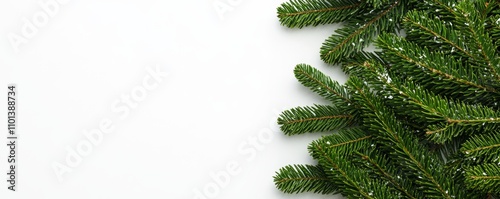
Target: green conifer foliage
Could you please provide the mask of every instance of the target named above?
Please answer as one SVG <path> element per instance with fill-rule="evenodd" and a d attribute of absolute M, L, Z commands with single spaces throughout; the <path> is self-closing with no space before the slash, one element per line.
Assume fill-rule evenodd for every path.
<path fill-rule="evenodd" d="M 345 84 L 338 83 L 320 71 L 306 64 L 298 64 L 293 72 L 300 83 L 331 102 L 331 104 L 297 107 L 283 112 L 277 121 L 286 136 L 312 132 L 332 132 L 311 143 L 308 147 L 311 156 L 317 161 L 317 165 L 291 165 L 281 168 L 273 178 L 278 189 L 286 193 L 311 192 L 325 194 L 341 194 L 348 198 L 465 198 L 500 198 L 500 0 L 291 0 L 278 8 L 278 16 L 282 25 L 292 28 L 343 22 L 344 26 L 326 40 L 320 50 L 321 59 L 330 64 L 339 64 L 349 77 Z M 366 52 L 365 47 L 373 43 L 378 49 L 374 52 Z"/>

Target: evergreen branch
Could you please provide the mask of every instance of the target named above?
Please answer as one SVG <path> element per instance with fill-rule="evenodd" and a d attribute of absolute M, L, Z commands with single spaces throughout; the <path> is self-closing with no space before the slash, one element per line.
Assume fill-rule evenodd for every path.
<path fill-rule="evenodd" d="M 396 56 L 401 59 L 392 59 L 394 63 L 398 63 L 399 60 L 421 68 L 427 69 L 432 74 L 431 76 L 443 78 L 449 80 L 458 85 L 466 85 L 475 89 L 476 90 L 487 90 L 491 92 L 500 93 L 496 90 L 481 85 L 468 79 L 471 77 L 465 75 L 469 75 L 465 70 L 459 71 L 460 68 L 463 68 L 460 63 L 452 61 L 453 59 L 441 53 L 437 53 L 431 52 L 412 43 L 406 41 L 402 38 L 395 35 L 387 34 L 382 34 L 377 41 L 377 46 L 383 49 L 388 53 Z M 411 51 L 406 51 L 403 49 L 411 49 Z M 416 74 L 412 77 L 418 77 Z"/>
<path fill-rule="evenodd" d="M 489 134 L 482 134 L 473 136 L 462 145 L 461 152 L 465 154 L 468 157 L 476 157 L 483 158 L 486 162 L 492 161 L 497 162 L 500 157 L 500 134 L 496 133 L 491 133 Z"/>
<path fill-rule="evenodd" d="M 416 183 L 424 187 L 424 192 L 435 197 L 441 197 L 451 199 L 451 195 L 465 195 L 459 189 L 448 183 L 444 183 L 448 177 L 444 177 L 439 171 L 433 170 L 429 170 L 429 168 L 443 168 L 439 164 L 434 156 L 420 146 L 417 139 L 409 132 L 395 119 L 394 113 L 385 107 L 382 102 L 371 93 L 366 90 L 361 82 L 352 76 L 353 80 L 348 82 L 350 87 L 358 93 L 355 97 L 363 104 L 369 112 L 366 115 L 367 119 L 365 119 L 366 125 L 370 126 L 379 132 L 378 138 L 385 140 L 384 144 L 389 148 L 396 150 L 394 154 L 399 154 L 394 158 L 402 158 L 402 162 L 408 165 L 409 171 L 420 177 Z M 438 191 L 433 193 L 433 190 Z"/>
<path fill-rule="evenodd" d="M 480 15 L 480 16 L 482 19 L 486 19 L 488 15 L 491 11 L 491 10 L 494 6 L 495 2 L 495 0 L 479 0 L 475 2 L 475 7 L 478 8 Z"/>
<path fill-rule="evenodd" d="M 466 171 L 475 165 L 478 165 L 474 162 L 469 160 L 462 155 L 464 154 L 459 153 L 454 156 L 448 157 L 448 162 L 446 166 L 445 167 L 445 172 L 450 173 L 451 173 L 453 177 L 448 180 L 459 183 L 461 188 L 465 189 L 467 186 L 465 182 L 466 178 Z M 482 199 L 486 198 L 487 194 L 481 191 L 468 189 L 467 197 L 463 197 L 469 199 L 475 198 L 473 199 Z"/>
<path fill-rule="evenodd" d="M 377 13 L 370 20 L 366 21 L 366 15 L 363 19 L 356 22 L 355 20 L 346 24 L 344 28 L 338 29 L 335 34 L 328 38 L 323 44 L 321 48 L 321 59 L 330 64 L 334 64 L 341 63 L 343 59 L 348 59 L 354 54 L 361 51 L 366 46 L 367 46 L 378 33 L 384 31 L 389 31 L 394 32 L 395 27 L 395 23 L 391 23 L 388 21 L 399 21 L 402 17 L 405 11 L 401 11 L 406 3 L 406 0 L 395 0 L 392 4 L 380 9 L 373 10 L 367 15 L 372 15 L 371 12 Z"/>
<path fill-rule="evenodd" d="M 381 199 L 390 198 L 399 198 L 395 194 L 377 180 L 369 178 L 368 173 L 362 170 L 356 169 L 347 160 L 324 148 L 322 144 L 315 142 L 310 146 L 310 148 L 315 157 L 319 157 L 319 164 L 322 166 L 332 182 L 336 185 L 341 193 L 352 198 L 358 198 L 373 199 L 377 198 Z"/>
<path fill-rule="evenodd" d="M 479 69 L 468 69 L 453 58 L 446 55 L 441 52 L 431 52 L 427 49 L 419 46 L 395 35 L 391 34 L 381 34 L 377 42 L 377 46 L 385 50 L 383 57 L 392 64 L 391 70 L 405 70 L 407 74 L 425 87 L 433 90 L 436 92 L 451 96 L 472 103 L 490 103 L 484 105 L 493 105 L 494 100 L 485 101 L 485 99 L 499 99 L 500 95 L 499 91 L 489 86 L 482 85 L 482 81 L 477 75 Z M 428 81 L 430 77 L 435 81 Z"/>
<path fill-rule="evenodd" d="M 352 152 L 359 150 L 368 146 L 371 141 L 372 136 L 367 134 L 364 130 L 358 127 L 346 129 L 341 129 L 338 133 L 322 137 L 321 139 L 317 140 L 310 144 L 308 148 L 311 154 L 315 159 L 319 159 L 320 157 L 315 156 L 314 149 L 314 145 L 319 145 L 323 146 L 327 150 L 332 151 L 336 154 L 346 158 L 352 154 Z"/>
<path fill-rule="evenodd" d="M 305 86 L 309 88 L 314 92 L 318 94 L 328 100 L 333 102 L 336 106 L 341 107 L 349 106 L 353 103 L 350 99 L 350 97 L 345 87 L 344 87 L 337 82 L 332 80 L 332 79 L 315 68 L 305 64 L 299 64 L 294 68 L 294 73 L 297 80 Z"/>
<path fill-rule="evenodd" d="M 292 193 L 311 192 L 325 194 L 333 194 L 338 192 L 337 188 L 330 181 L 320 166 L 306 165 L 290 165 L 284 167 L 279 170 L 274 177 L 274 181 L 277 188 L 285 193 Z"/>
<path fill-rule="evenodd" d="M 424 0 L 424 1 L 427 5 L 431 5 L 430 8 L 431 9 L 435 8 L 431 6 L 434 6 L 432 5 L 437 6 L 437 9 L 442 9 L 446 11 L 447 14 L 455 15 L 457 14 L 456 9 L 456 1 L 454 0 Z M 436 11 L 435 9 L 434 11 Z M 438 11 L 439 14 L 439 10 Z"/>
<path fill-rule="evenodd" d="M 411 11 L 404 17 L 403 21 L 406 26 L 407 30 L 407 38 L 411 40 L 421 44 L 425 43 L 427 47 L 428 46 L 437 46 L 434 48 L 448 48 L 449 52 L 453 53 L 453 52 L 457 51 L 470 58 L 474 58 L 467 49 L 466 51 L 467 47 L 464 42 L 460 38 L 460 33 L 453 29 L 451 25 L 449 26 L 445 24 L 440 20 L 435 18 L 431 18 L 426 12 L 422 11 Z M 447 45 L 442 45 L 442 43 L 449 44 Z M 452 25 L 454 23 L 448 22 Z"/>
<path fill-rule="evenodd" d="M 500 80 L 500 59 L 496 53 L 493 43 L 489 35 L 485 32 L 485 28 L 484 24 L 486 23 L 484 18 L 477 17 L 481 15 L 471 1 L 461 1 L 457 7 L 460 14 L 461 15 L 457 15 L 457 21 L 464 23 L 461 26 L 467 30 L 465 33 L 469 33 L 467 37 L 473 41 L 475 41 L 469 46 L 477 52 L 476 58 L 478 62 L 481 61 L 485 64 L 486 67 L 490 69 L 491 77 L 495 78 L 498 83 Z"/>
<path fill-rule="evenodd" d="M 408 182 L 401 178 L 400 174 L 396 174 L 396 169 L 391 166 L 387 158 L 383 156 L 383 155 L 372 150 L 372 152 L 364 153 L 358 151 L 354 153 L 361 159 L 361 165 L 368 169 L 372 171 L 378 176 L 386 180 L 397 190 L 402 193 L 402 195 L 406 198 L 414 199 L 421 198 L 421 193 L 416 192 L 416 188 L 411 186 Z"/>
<path fill-rule="evenodd" d="M 465 134 L 482 133 L 484 132 L 497 131 L 500 129 L 500 122 L 499 113 L 485 107 L 478 107 L 470 106 L 456 104 L 450 108 L 456 107 L 458 109 L 451 109 L 454 110 L 458 110 L 471 113 L 476 116 L 467 115 L 459 113 L 447 118 L 447 122 L 443 124 L 429 125 L 426 133 L 429 137 L 432 140 L 439 143 L 442 143 L 451 139 L 452 138 Z"/>
<path fill-rule="evenodd" d="M 334 171 L 338 173 L 344 179 L 341 179 L 346 185 L 351 187 L 355 190 L 356 190 L 365 198 L 369 199 L 373 199 L 374 198 L 370 195 L 369 195 L 367 191 L 361 188 L 363 187 L 358 184 L 358 183 L 349 176 L 347 172 L 342 169 L 340 165 L 336 163 L 320 145 L 312 144 L 312 148 L 320 154 L 317 156 L 320 156 L 326 160 L 326 165 L 333 169 L 329 171 Z"/>
<path fill-rule="evenodd" d="M 361 1 L 351 0 L 291 0 L 291 1 L 284 3 L 279 7 L 277 9 L 278 17 L 282 25 L 292 28 L 296 27 L 301 28 L 307 26 L 316 26 L 322 24 L 337 23 L 346 20 L 350 14 L 356 14 L 362 6 Z"/>
<path fill-rule="evenodd" d="M 278 119 L 278 124 L 281 125 L 281 130 L 287 135 L 293 135 L 300 134 L 308 132 L 318 132 L 329 131 L 348 126 L 350 126 L 354 123 L 352 115 L 346 114 L 342 111 L 337 108 L 332 106 L 320 105 L 314 105 L 316 106 L 300 107 L 294 108 L 283 112 Z"/>
<path fill-rule="evenodd" d="M 364 80 L 369 82 L 379 93 L 379 95 L 384 96 L 385 102 L 394 107 L 399 107 L 402 109 L 397 113 L 410 118 L 415 122 L 422 124 L 436 124 L 430 126 L 426 134 L 429 135 L 431 140 L 441 143 L 466 133 L 489 131 L 493 131 L 500 128 L 500 113 L 495 111 L 488 107 L 473 105 L 468 105 L 451 101 L 431 93 L 410 81 L 404 81 L 387 71 L 382 65 L 368 61 L 357 67 L 359 71 L 355 73 L 363 75 Z"/>
<path fill-rule="evenodd" d="M 500 194 L 500 166 L 496 164 L 483 164 L 485 165 L 480 165 L 469 168 L 466 172 L 466 178 L 465 182 L 469 188 L 482 191 L 487 193 Z"/>
<path fill-rule="evenodd" d="M 443 21 L 443 24 L 450 24 L 450 27 L 457 27 L 455 21 L 456 16 L 460 14 L 457 9 L 456 7 L 459 1 L 455 0 L 421 0 L 415 7 L 414 11 L 422 11 L 428 14 L 432 18 L 434 18 L 439 19 Z M 459 30 L 461 29 L 456 29 Z M 430 43 L 425 43 L 428 44 Z"/>
<path fill-rule="evenodd" d="M 401 111 L 397 113 L 413 119 L 413 122 L 420 123 L 431 123 L 446 121 L 446 114 L 437 108 L 446 104 L 448 102 L 438 96 L 433 96 L 429 94 L 422 88 L 415 85 L 411 81 L 405 82 L 400 80 L 393 74 L 388 71 L 379 63 L 371 61 L 367 61 L 357 66 L 358 74 L 362 74 L 360 77 L 367 81 L 385 97 L 387 103 L 394 107 L 401 107 Z"/>

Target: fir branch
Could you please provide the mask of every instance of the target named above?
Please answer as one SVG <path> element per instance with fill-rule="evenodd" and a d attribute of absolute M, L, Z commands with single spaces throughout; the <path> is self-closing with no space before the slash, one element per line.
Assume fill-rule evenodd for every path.
<path fill-rule="evenodd" d="M 356 127 L 352 128 L 341 130 L 336 134 L 325 136 L 318 140 L 312 142 L 308 148 L 312 157 L 319 161 L 330 180 L 338 189 L 345 196 L 361 198 L 396 198 L 389 189 L 381 188 L 381 184 L 378 180 L 369 178 L 369 174 L 364 171 L 358 169 L 348 161 L 352 156 L 355 151 L 363 149 L 370 145 L 372 136 L 367 134 L 363 129 Z"/>
<path fill-rule="evenodd" d="M 464 110 L 475 115 L 481 115 L 476 118 L 460 113 L 454 115 L 453 118 L 449 117 L 446 123 L 437 124 L 428 126 L 427 134 L 431 140 L 440 143 L 450 140 L 452 138 L 465 134 L 484 133 L 482 132 L 498 131 L 500 128 L 500 120 L 499 113 L 495 112 L 485 107 L 479 107 L 475 110 L 473 106 L 468 106 L 456 104 L 457 109 L 450 109 L 453 110 Z"/>
<path fill-rule="evenodd" d="M 349 15 L 357 13 L 362 7 L 362 2 L 355 0 L 291 0 L 291 1 L 284 3 L 279 7 L 277 9 L 278 16 L 281 24 L 290 28 L 295 28 L 293 27 L 301 28 L 307 26 L 316 26 L 322 24 L 338 23 L 347 19 Z"/>
<path fill-rule="evenodd" d="M 411 11 L 404 17 L 403 22 L 406 28 L 407 32 L 407 39 L 416 43 L 423 44 L 427 47 L 434 47 L 434 49 L 446 50 L 450 53 L 458 52 L 462 56 L 473 58 L 472 54 L 468 51 L 464 41 L 461 39 L 460 32 L 454 29 L 451 21 L 447 23 L 444 21 L 439 19 L 433 18 L 423 11 Z M 449 45 L 443 45 L 443 43 L 447 44 Z"/>
<path fill-rule="evenodd" d="M 283 112 L 278 119 L 278 124 L 281 125 L 281 130 L 287 135 L 293 135 L 300 134 L 308 132 L 316 132 L 331 131 L 336 129 L 345 127 L 350 126 L 354 123 L 353 116 L 349 114 L 345 114 L 345 112 L 333 106 L 319 105 L 313 105 L 315 106 L 300 107 L 294 108 Z"/>
<path fill-rule="evenodd" d="M 333 194 L 338 192 L 337 188 L 330 181 L 320 166 L 306 165 L 290 165 L 284 167 L 279 170 L 274 177 L 274 181 L 277 188 L 285 193 L 292 193 L 311 192 L 325 194 Z"/>
<path fill-rule="evenodd" d="M 401 177 L 402 171 L 397 169 L 390 161 L 390 160 L 381 153 L 373 149 L 372 150 L 365 152 L 356 151 L 355 154 L 359 160 L 361 166 L 369 171 L 374 173 L 378 177 L 385 180 L 392 185 L 393 188 L 402 194 L 406 198 L 415 199 L 422 198 L 422 193 L 417 191 L 417 190 L 413 183 L 406 181 L 406 179 Z"/>
<path fill-rule="evenodd" d="M 478 0 L 474 2 L 474 5 L 477 9 L 480 14 L 479 16 L 484 20 L 487 19 L 494 9 L 496 9 L 498 5 L 498 1 L 496 0 Z"/>
<path fill-rule="evenodd" d="M 433 96 L 429 94 L 422 88 L 415 85 L 410 81 L 406 82 L 401 80 L 377 62 L 371 61 L 367 61 L 356 66 L 356 74 L 371 86 L 379 92 L 381 96 L 385 99 L 384 102 L 390 105 L 402 109 L 396 114 L 411 118 L 413 123 L 425 124 L 432 123 L 442 122 L 446 120 L 446 115 L 435 107 L 447 104 L 447 101 L 437 96 Z"/>
<path fill-rule="evenodd" d="M 494 47 L 491 39 L 485 31 L 485 19 L 480 17 L 478 10 L 471 1 L 461 1 L 457 6 L 459 14 L 461 15 L 457 15 L 457 24 L 464 28 L 466 30 L 464 36 L 473 41 L 469 47 L 471 48 L 471 52 L 475 52 L 476 59 L 477 62 L 481 62 L 489 69 L 491 73 L 491 77 L 495 78 L 497 85 L 500 80 L 500 59 Z"/>
<path fill-rule="evenodd" d="M 451 183 L 445 181 L 450 178 L 445 176 L 442 171 L 436 170 L 431 170 L 428 168 L 442 168 L 436 157 L 424 149 L 418 144 L 418 140 L 397 121 L 395 119 L 394 113 L 386 108 L 381 101 L 366 89 L 361 81 L 351 76 L 352 81 L 348 82 L 350 87 L 358 93 L 354 97 L 360 101 L 366 108 L 366 115 L 367 119 L 365 119 L 366 125 L 370 126 L 379 133 L 378 138 L 385 141 L 383 142 L 387 147 L 395 150 L 392 154 L 397 155 L 393 157 L 401 160 L 415 176 L 420 176 L 416 183 L 422 186 L 422 191 L 430 197 L 440 197 L 450 199 L 452 195 L 458 196 L 465 195 L 460 189 Z"/>
<path fill-rule="evenodd" d="M 459 1 L 455 0 L 421 0 L 415 7 L 414 11 L 422 11 L 426 13 L 431 18 L 442 20 L 443 24 L 453 24 L 449 26 L 457 29 L 460 30 L 457 25 L 455 21 L 456 17 L 460 14 L 457 8 Z"/>
<path fill-rule="evenodd" d="M 500 158 L 500 134 L 496 133 L 490 133 L 488 134 L 482 134 L 473 136 L 462 145 L 461 152 L 465 154 L 467 158 L 468 157 L 474 157 L 481 158 L 488 162 L 498 162 Z"/>
<path fill-rule="evenodd" d="M 402 38 L 392 34 L 381 34 L 376 42 L 377 46 L 385 50 L 383 58 L 392 64 L 391 70 L 403 70 L 413 79 L 420 83 L 427 88 L 431 88 L 436 92 L 469 102 L 474 103 L 488 103 L 485 105 L 493 105 L 494 100 L 484 100 L 487 99 L 499 99 L 500 92 L 493 88 L 482 84 L 482 80 L 477 75 L 478 69 L 466 69 L 461 63 L 450 57 L 440 52 L 432 52 Z M 428 81 L 430 77 L 435 81 Z"/>
<path fill-rule="evenodd" d="M 330 64 L 336 64 L 340 63 L 344 60 L 351 58 L 353 54 L 362 51 L 363 48 L 366 47 L 379 32 L 386 31 L 394 32 L 396 25 L 391 21 L 400 21 L 405 12 L 404 7 L 407 3 L 407 0 L 395 0 L 393 3 L 379 9 L 372 10 L 368 13 L 364 13 L 369 16 L 362 16 L 362 19 L 349 21 L 343 28 L 336 30 L 336 33 L 330 37 L 324 42 L 320 52 L 322 60 Z M 371 19 L 367 20 L 365 19 L 371 16 Z"/>
<path fill-rule="evenodd" d="M 315 68 L 305 64 L 299 64 L 294 68 L 294 73 L 297 80 L 305 86 L 309 88 L 314 92 L 318 94 L 331 102 L 338 107 L 345 107 L 350 105 L 353 103 L 351 100 L 346 88 L 341 85 L 336 81 L 333 81 L 332 79 Z"/>
<path fill-rule="evenodd" d="M 325 149 L 335 153 L 336 154 L 346 158 L 350 156 L 353 152 L 369 146 L 369 144 L 372 140 L 372 136 L 368 134 L 362 129 L 358 127 L 352 127 L 354 128 L 343 129 L 339 130 L 339 132 L 331 135 L 325 136 L 313 142 L 309 145 L 308 149 L 310 153 L 314 159 L 319 159 L 321 158 L 314 155 L 317 153 L 314 153 L 315 147 L 313 146 L 319 145 L 324 146 Z"/>
<path fill-rule="evenodd" d="M 424 77 L 419 77 L 416 69 L 426 69 L 430 76 L 438 80 L 445 79 L 443 80 L 448 80 L 452 83 L 469 87 L 475 92 L 476 91 L 486 90 L 498 94 L 499 92 L 492 88 L 489 88 L 480 84 L 478 79 L 469 72 L 463 69 L 464 68 L 461 63 L 454 61 L 453 58 L 439 52 L 430 52 L 429 50 L 420 47 L 413 43 L 409 42 L 398 36 L 391 34 L 381 34 L 377 41 L 377 46 L 385 50 L 384 58 L 387 60 L 391 60 L 393 64 L 402 63 L 401 68 L 407 68 L 411 67 L 412 77 L 420 79 Z"/>
<path fill-rule="evenodd" d="M 421 124 L 430 125 L 426 134 L 429 135 L 431 140 L 441 143 L 464 134 L 480 133 L 486 131 L 494 131 L 500 128 L 500 113 L 487 107 L 475 105 L 468 105 L 458 102 L 451 101 L 429 92 L 425 89 L 411 81 L 402 81 L 400 78 L 389 72 L 382 65 L 367 60 L 366 62 L 358 66 L 356 74 L 361 74 L 362 78 L 378 91 L 380 96 L 384 96 L 385 103 L 389 104 L 394 107 L 401 108 L 398 114 L 411 118 L 413 122 Z"/>
<path fill-rule="evenodd" d="M 456 0 L 423 0 L 425 6 L 421 6 L 428 9 L 425 9 L 429 12 L 434 11 L 436 15 L 457 15 L 456 8 L 455 9 L 457 2 Z M 444 12 L 442 11 L 440 10 L 444 10 Z"/>
<path fill-rule="evenodd" d="M 377 180 L 369 178 L 369 174 L 363 170 L 357 169 L 345 159 L 341 156 L 338 156 L 326 149 L 324 145 L 317 142 L 313 142 L 310 147 L 314 157 L 318 157 L 320 165 L 321 165 L 333 183 L 337 186 L 339 191 L 344 195 L 353 198 L 360 198 L 373 199 L 378 198 L 382 199 L 389 198 L 398 198 L 397 195 L 392 192 L 385 186 Z"/>
<path fill-rule="evenodd" d="M 485 165 L 480 165 L 469 168 L 466 172 L 466 178 L 465 182 L 469 188 L 482 191 L 486 193 L 500 194 L 500 166 L 496 164 L 483 164 Z"/>

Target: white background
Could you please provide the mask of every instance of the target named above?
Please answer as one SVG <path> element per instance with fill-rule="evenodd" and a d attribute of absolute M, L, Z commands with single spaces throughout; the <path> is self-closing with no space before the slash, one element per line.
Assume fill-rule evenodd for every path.
<path fill-rule="evenodd" d="M 60 2 L 56 11 L 50 14 L 39 5 L 51 0 L 2 0 L 0 6 L 0 99 L 6 99 L 7 83 L 15 83 L 18 87 L 19 176 L 17 193 L 8 192 L 5 180 L 0 183 L 0 198 L 96 198 L 152 198 L 193 199 L 197 190 L 207 198 L 227 199 L 232 198 L 332 198 L 315 194 L 288 195 L 276 190 L 272 177 L 279 168 L 288 164 L 314 163 L 307 153 L 307 145 L 322 134 L 310 134 L 292 137 L 284 136 L 275 123 L 277 114 L 283 110 L 302 105 L 323 104 L 327 102 L 300 85 L 293 76 L 293 67 L 299 63 L 309 63 L 343 83 L 346 77 L 339 68 L 323 64 L 319 57 L 320 44 L 339 26 L 331 25 L 313 28 L 290 29 L 280 26 L 275 10 L 284 0 L 133 1 L 129 0 L 101 1 L 93 0 Z M 98 128 L 100 122 L 106 119 L 112 121 L 113 131 L 102 136 L 102 141 L 92 146 L 90 152 L 82 157 L 82 161 L 59 179 L 52 165 L 66 163 L 66 156 L 80 144 L 88 141 L 83 132 Z M 111 108 L 118 103 L 123 109 L 122 96 L 137 95 L 145 78 L 149 78 L 148 68 L 155 71 L 156 67 L 169 75 L 159 82 L 149 79 L 158 86 L 146 91 L 128 115 Z M 0 163 L 1 179 L 6 179 L 7 164 L 6 131 L 6 100 L 1 100 L 2 142 Z M 216 184 L 210 173 L 227 172 L 226 164 L 237 163 L 239 173 L 230 176 L 230 181 L 211 190 L 212 195 L 205 195 L 204 189 Z M 32 22 L 37 30 L 31 35 L 23 35 L 23 28 Z M 11 45 L 12 34 L 23 37 L 25 43 Z M 216 4 L 230 9 L 223 11 L 213 8 Z"/>

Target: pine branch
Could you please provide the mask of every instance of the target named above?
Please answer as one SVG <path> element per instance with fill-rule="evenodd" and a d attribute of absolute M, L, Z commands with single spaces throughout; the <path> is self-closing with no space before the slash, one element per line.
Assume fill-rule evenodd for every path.
<path fill-rule="evenodd" d="M 285 193 L 292 193 L 311 192 L 325 194 L 334 194 L 338 192 L 337 188 L 330 181 L 323 170 L 320 166 L 306 165 L 290 165 L 280 169 L 273 178 L 277 188 Z"/>
<path fill-rule="evenodd" d="M 480 133 L 490 131 L 495 131 L 500 129 L 500 113 L 493 110 L 487 107 L 479 105 L 468 105 L 460 102 L 456 102 L 442 98 L 438 95 L 434 95 L 410 81 L 403 82 L 394 77 L 393 84 L 388 84 L 393 91 L 392 94 L 401 101 L 409 103 L 408 107 L 412 111 L 408 111 L 409 117 L 417 119 L 418 121 L 427 119 L 429 123 L 433 121 L 438 123 L 428 126 L 427 134 L 430 140 L 440 143 L 451 140 L 453 138 L 466 134 Z M 399 85 L 397 82 L 401 82 Z"/>
<path fill-rule="evenodd" d="M 482 133 L 483 132 L 498 131 L 500 128 L 500 117 L 498 117 L 498 113 L 484 112 L 475 112 L 479 110 L 464 107 L 463 105 L 459 105 L 460 109 L 464 109 L 469 112 L 473 112 L 477 114 L 485 115 L 494 114 L 496 117 L 490 117 L 470 118 L 470 116 L 464 115 L 457 115 L 456 119 L 449 118 L 446 123 L 437 124 L 428 126 L 428 129 L 426 133 L 429 137 L 429 139 L 439 143 L 442 143 L 451 139 L 451 138 L 466 134 Z M 483 107 L 478 108 L 485 110 L 488 108 Z"/>
<path fill-rule="evenodd" d="M 426 88 L 430 88 L 436 92 L 444 95 L 448 95 L 455 98 L 473 103 L 488 103 L 485 105 L 493 105 L 495 100 L 484 100 L 487 99 L 500 99 L 500 92 L 494 88 L 484 85 L 477 75 L 477 69 L 471 69 L 467 70 L 461 63 L 450 57 L 440 52 L 432 52 L 393 34 L 382 34 L 377 41 L 377 46 L 384 50 L 383 58 L 392 64 L 393 70 L 404 70 L 411 78 L 420 83 Z M 430 78 L 434 81 L 429 81 Z"/>
<path fill-rule="evenodd" d="M 489 131 L 494 131 L 500 129 L 500 113 L 493 110 L 487 107 L 475 105 L 468 105 L 458 102 L 451 101 L 429 92 L 425 89 L 415 84 L 411 81 L 403 81 L 392 73 L 387 71 L 383 66 L 374 62 L 367 61 L 363 64 L 356 67 L 358 71 L 354 74 L 362 74 L 361 78 L 379 92 L 379 96 L 384 96 L 384 102 L 396 108 L 399 108 L 398 115 L 403 115 L 411 119 L 412 122 L 420 124 L 429 125 L 429 129 L 426 134 L 434 141 L 441 143 L 464 134 L 479 133 Z"/>
<path fill-rule="evenodd" d="M 477 62 L 482 62 L 483 65 L 489 69 L 491 73 L 490 77 L 494 78 L 497 85 L 500 80 L 500 59 L 498 55 L 491 39 L 485 31 L 485 19 L 480 17 L 481 16 L 478 10 L 471 1 L 461 1 L 457 6 L 459 14 L 461 15 L 457 15 L 457 25 L 465 29 L 464 33 L 465 39 L 469 39 L 472 41 L 470 46 L 470 51 L 473 52 Z M 485 3 L 485 0 L 481 0 L 477 2 Z"/>
<path fill-rule="evenodd" d="M 436 18 L 432 18 L 427 12 L 421 11 L 411 11 L 404 17 L 403 22 L 407 31 L 407 40 L 420 44 L 425 44 L 426 47 L 440 50 L 441 52 L 445 51 L 449 54 L 458 53 L 459 57 L 462 56 L 472 59 L 474 58 L 466 45 L 465 46 L 466 41 L 462 40 L 460 31 L 454 29 L 452 21 L 447 22 Z"/>
<path fill-rule="evenodd" d="M 294 72 L 295 76 L 300 83 L 309 88 L 314 92 L 318 94 L 328 100 L 334 102 L 332 103 L 338 107 L 346 107 L 352 104 L 350 97 L 345 87 L 334 81 L 329 77 L 317 69 L 305 64 L 299 64 L 295 67 Z"/>
<path fill-rule="evenodd" d="M 407 181 L 402 172 L 399 168 L 390 161 L 388 157 L 374 149 L 364 152 L 356 151 L 355 154 L 358 160 L 360 167 L 375 175 L 374 178 L 378 178 L 383 179 L 390 184 L 391 188 L 392 188 L 401 193 L 401 195 L 405 198 L 415 199 L 423 197 L 421 192 L 417 191 L 414 183 L 410 181 Z"/>
<path fill-rule="evenodd" d="M 465 154 L 468 158 L 481 158 L 488 162 L 498 162 L 500 165 L 500 134 L 496 133 L 490 133 L 488 134 L 476 135 L 472 137 L 468 140 L 462 145 L 461 152 Z"/>
<path fill-rule="evenodd" d="M 500 3 L 496 0 L 478 0 L 473 2 L 474 5 L 480 14 L 479 17 L 483 19 L 484 20 L 488 18 L 492 13 L 493 10 L 497 9 L 498 3 Z"/>
<path fill-rule="evenodd" d="M 437 96 L 431 96 L 432 100 L 429 100 L 429 94 L 424 91 L 422 87 L 418 87 L 411 82 L 406 82 L 401 80 L 379 63 L 374 61 L 368 61 L 355 65 L 354 69 L 351 69 L 357 71 L 354 74 L 358 77 L 363 79 L 365 84 L 369 84 L 370 86 L 378 91 L 380 96 L 383 96 L 384 102 L 392 107 L 400 109 L 397 114 L 411 119 L 412 123 L 423 124 L 442 122 L 446 120 L 445 114 L 438 111 L 435 106 L 439 106 L 447 103 L 447 101 Z M 431 102 L 428 102 L 422 99 L 426 99 Z"/>
<path fill-rule="evenodd" d="M 372 136 L 368 134 L 362 129 L 358 127 L 352 128 L 339 130 L 338 133 L 327 136 L 323 136 L 322 138 L 315 141 L 309 145 L 308 149 L 313 158 L 318 160 L 321 157 L 315 156 L 314 150 L 316 145 L 321 145 L 326 149 L 333 152 L 338 155 L 346 158 L 351 156 L 353 152 L 369 146 L 372 140 Z"/>
<path fill-rule="evenodd" d="M 281 24 L 290 28 L 301 28 L 307 26 L 315 26 L 323 24 L 337 23 L 346 20 L 349 15 L 356 14 L 363 6 L 362 2 L 355 0 L 292 0 L 282 4 L 277 10 L 279 20 Z"/>
<path fill-rule="evenodd" d="M 482 191 L 486 193 L 500 194 L 500 166 L 497 164 L 486 164 L 472 167 L 466 171 L 466 182 L 468 188 Z"/>
<path fill-rule="evenodd" d="M 457 8 L 456 10 L 457 1 L 455 0 L 421 0 L 419 5 L 416 6 L 415 10 L 422 11 L 422 10 L 427 12 L 428 13 L 432 13 L 433 15 L 445 20 L 453 19 L 456 14 L 457 16 Z"/>
<path fill-rule="evenodd" d="M 316 132 L 331 131 L 337 129 L 346 127 L 354 124 L 354 117 L 337 108 L 333 106 L 319 105 L 313 105 L 315 106 L 300 107 L 294 108 L 283 112 L 278 119 L 278 124 L 281 125 L 281 130 L 287 135 L 292 135 L 301 134 L 309 132 Z"/>
<path fill-rule="evenodd" d="M 380 32 L 394 32 L 396 27 L 396 22 L 401 20 L 401 19 L 405 13 L 405 5 L 407 4 L 407 0 L 397 0 L 390 4 L 373 10 L 365 14 L 358 19 L 352 19 L 344 25 L 344 28 L 338 29 L 335 34 L 331 36 L 324 42 L 320 52 L 322 60 L 330 64 L 337 64 L 352 57 L 355 54 L 362 51 L 364 47 L 370 44 L 374 37 Z"/>
<path fill-rule="evenodd" d="M 420 145 L 418 140 L 395 119 L 394 113 L 386 108 L 380 100 L 367 90 L 361 81 L 357 78 L 351 77 L 352 81 L 348 81 L 348 85 L 357 93 L 354 97 L 364 105 L 366 113 L 365 124 L 371 127 L 379 133 L 377 137 L 389 148 L 396 150 L 392 153 L 395 159 L 399 159 L 401 163 L 407 166 L 409 172 L 418 177 L 417 184 L 421 185 L 421 190 L 429 197 L 439 197 L 451 199 L 452 195 L 457 197 L 465 195 L 457 186 L 446 181 L 450 178 L 439 168 L 443 168 L 441 164 L 434 155 L 431 154 Z M 434 168 L 432 171 L 430 168 Z"/>
<path fill-rule="evenodd" d="M 344 196 L 348 196 L 351 198 L 360 198 L 373 199 L 378 198 L 382 199 L 389 198 L 398 198 L 397 195 L 390 191 L 390 189 L 382 184 L 379 180 L 369 178 L 369 174 L 363 170 L 355 169 L 354 165 L 350 164 L 348 160 L 331 152 L 324 144 L 317 142 L 313 142 L 310 146 L 311 153 L 314 154 L 313 157 L 318 157 L 320 165 L 323 167 L 327 175 L 338 188 L 338 189 Z"/>

